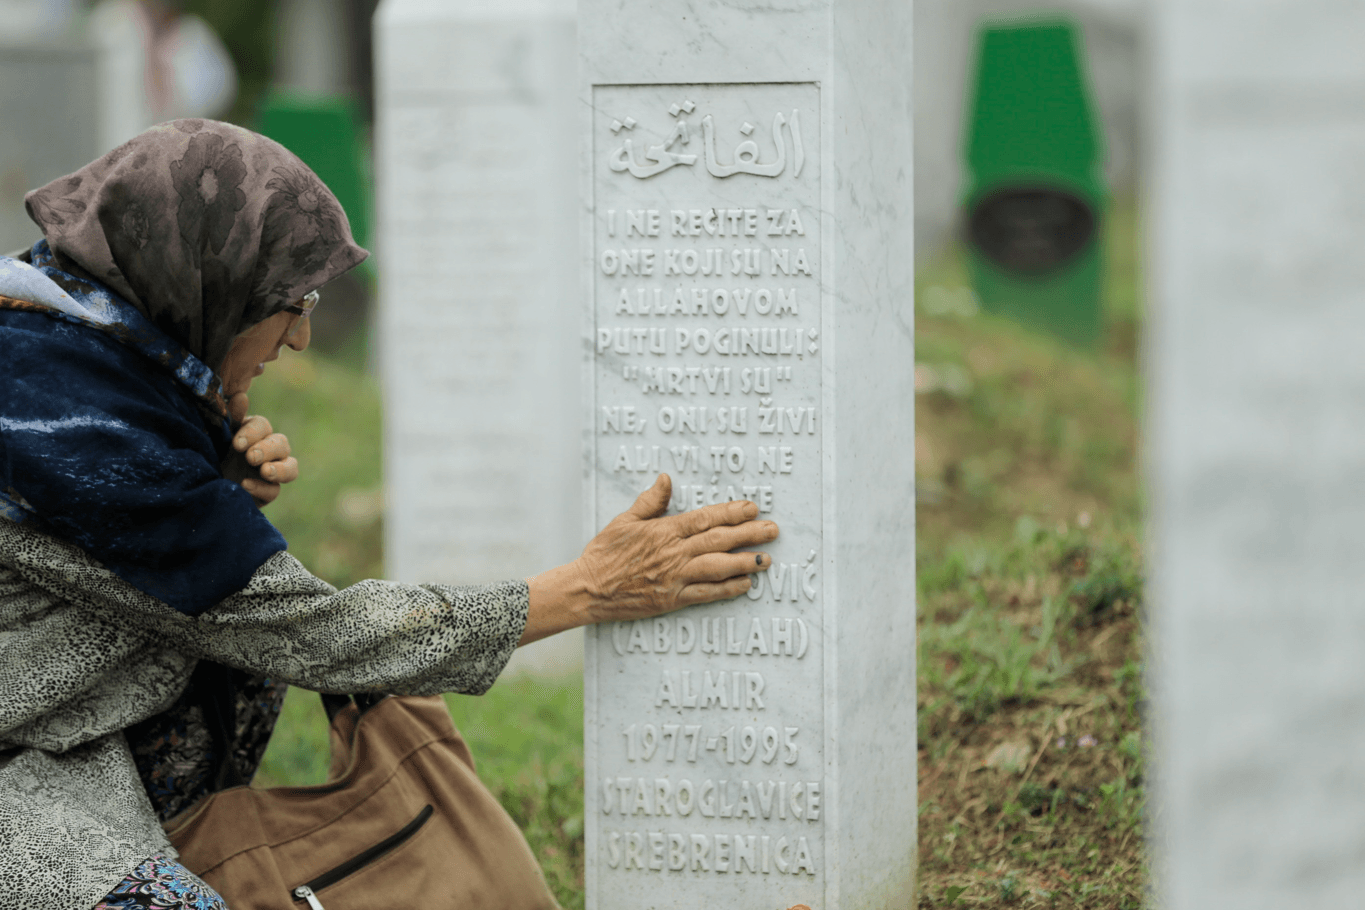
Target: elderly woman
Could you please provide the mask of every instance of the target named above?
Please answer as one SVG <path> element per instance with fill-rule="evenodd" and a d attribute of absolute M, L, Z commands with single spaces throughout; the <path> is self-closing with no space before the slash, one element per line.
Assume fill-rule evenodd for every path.
<path fill-rule="evenodd" d="M 306 348 L 315 290 L 365 259 L 336 200 L 304 164 L 275 142 L 228 124 L 190 119 L 155 127 L 77 172 L 27 195 L 27 209 L 45 237 L 17 258 L 0 258 L 0 874 L 6 907 L 222 907 L 221 898 L 177 863 L 159 823 L 218 787 L 252 777 L 288 682 L 321 691 L 422 694 L 486 691 L 517 646 L 584 623 L 638 618 L 741 594 L 768 556 L 729 551 L 773 540 L 778 528 L 757 520 L 753 503 L 735 502 L 664 518 L 670 488 L 666 475 L 598 535 L 575 562 L 532 577 L 475 588 L 370 581 L 338 591 L 305 570 L 258 508 L 298 473 L 286 441 L 261 418 L 246 418 L 248 386 L 284 348 Z M 215 742 L 204 717 L 214 704 L 228 706 L 234 741 Z"/>

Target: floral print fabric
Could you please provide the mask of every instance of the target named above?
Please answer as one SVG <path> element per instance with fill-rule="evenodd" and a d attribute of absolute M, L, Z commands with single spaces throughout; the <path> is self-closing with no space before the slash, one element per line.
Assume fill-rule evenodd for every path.
<path fill-rule="evenodd" d="M 165 821 L 182 812 L 212 791 L 212 776 L 218 763 L 218 752 L 194 686 L 186 689 L 171 708 L 124 731 L 141 779 L 160 821 Z M 253 677 L 241 671 L 232 671 L 235 685 L 235 725 L 231 759 L 238 777 L 250 782 L 261 761 L 281 709 L 287 686 L 268 677 Z"/>
<path fill-rule="evenodd" d="M 227 910 L 222 897 L 210 886 L 179 863 L 163 855 L 155 855 L 141 863 L 103 899 L 92 910 Z"/>
<path fill-rule="evenodd" d="M 29 214 L 42 230 L 62 270 L 103 283 L 142 312 L 151 323 L 215 371 L 236 336 L 363 261 L 369 253 L 354 243 L 344 211 L 333 195 L 303 162 L 275 141 L 237 126 L 212 120 L 186 119 L 155 126 L 76 172 L 30 192 L 24 200 Z"/>
<path fill-rule="evenodd" d="M 178 196 L 177 221 L 181 238 L 190 245 L 202 238 L 213 255 L 221 253 L 239 212 L 246 206 L 246 195 L 241 188 L 248 174 L 241 146 L 220 134 L 200 132 L 191 136 L 183 158 L 169 163 L 172 182 Z M 146 217 L 138 207 L 129 207 L 124 214 L 124 230 L 128 233 L 130 215 L 146 224 Z M 150 233 L 133 237 L 139 250 Z"/>

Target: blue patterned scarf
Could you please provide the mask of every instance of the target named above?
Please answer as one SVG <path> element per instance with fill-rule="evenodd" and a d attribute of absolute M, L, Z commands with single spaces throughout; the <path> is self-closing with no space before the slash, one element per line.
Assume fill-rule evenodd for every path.
<path fill-rule="evenodd" d="M 230 452 L 230 429 L 214 371 L 159 329 L 135 307 L 103 285 L 60 269 L 45 240 L 30 251 L 31 264 L 0 256 L 0 511 L 0 515 L 76 544 L 125 581 L 183 613 L 197 615 L 243 587 L 262 563 L 287 545 L 244 489 L 222 477 L 219 466 Z"/>

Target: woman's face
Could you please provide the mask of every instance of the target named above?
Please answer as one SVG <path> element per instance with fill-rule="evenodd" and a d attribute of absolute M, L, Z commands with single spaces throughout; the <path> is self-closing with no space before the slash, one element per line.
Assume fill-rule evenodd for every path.
<path fill-rule="evenodd" d="M 281 311 L 236 337 L 218 372 L 222 381 L 224 399 L 248 391 L 252 380 L 263 373 L 267 362 L 276 360 L 281 348 L 287 346 L 296 351 L 302 351 L 307 348 L 310 338 L 310 317 Z"/>

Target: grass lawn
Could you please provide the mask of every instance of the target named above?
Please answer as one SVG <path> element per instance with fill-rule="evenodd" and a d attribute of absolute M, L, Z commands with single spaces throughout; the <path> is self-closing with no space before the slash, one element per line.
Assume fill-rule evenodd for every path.
<path fill-rule="evenodd" d="M 1141 502 L 1136 467 L 1138 277 L 1133 210 L 1121 204 L 1107 223 L 1106 339 L 1099 352 L 1079 352 L 973 311 L 960 256 L 953 252 L 919 274 L 917 293 L 917 423 L 919 679 L 919 907 L 1137 908 L 1145 902 L 1147 876 L 1141 824 L 1144 794 Z M 302 562 L 338 586 L 382 574 L 379 396 L 356 350 L 332 355 L 287 353 L 253 386 L 252 411 L 265 414 L 292 440 L 303 475 L 268 511 Z M 484 698 L 448 697 L 456 723 L 471 744 L 484 780 L 523 827 L 563 905 L 583 907 L 582 687 L 577 678 L 563 681 L 502 680 Z M 325 723 L 316 695 L 292 691 L 256 784 L 321 782 L 325 767 Z"/>
<path fill-rule="evenodd" d="M 1145 902 L 1147 873 L 1142 828 L 1144 788 L 1141 502 L 1136 467 L 1139 386 L 1136 364 L 1138 277 L 1133 209 L 1120 205 L 1107 225 L 1108 285 L 1103 296 L 1109 332 L 1099 352 L 1081 353 L 971 311 L 961 255 L 950 255 L 917 277 L 917 551 L 919 639 L 919 906 L 1138 908 Z"/>

